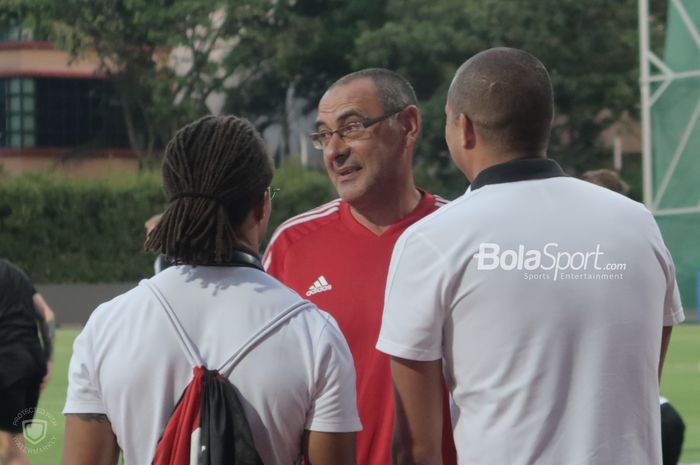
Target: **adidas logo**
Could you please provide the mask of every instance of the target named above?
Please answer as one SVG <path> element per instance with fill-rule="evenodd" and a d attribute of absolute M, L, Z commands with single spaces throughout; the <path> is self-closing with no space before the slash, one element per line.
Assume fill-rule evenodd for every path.
<path fill-rule="evenodd" d="M 332 289 L 332 285 L 328 283 L 324 276 L 322 275 L 308 288 L 310 289 L 306 292 L 306 296 L 310 296 L 318 293 L 327 291 Z"/>

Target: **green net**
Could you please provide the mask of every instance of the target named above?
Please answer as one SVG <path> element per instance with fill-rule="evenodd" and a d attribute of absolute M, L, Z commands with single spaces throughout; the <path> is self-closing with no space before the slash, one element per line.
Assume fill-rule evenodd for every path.
<path fill-rule="evenodd" d="M 685 309 L 695 308 L 697 300 L 696 278 L 700 265 L 700 212 L 684 212 L 678 209 L 697 209 L 700 205 L 700 76 L 674 80 L 651 108 L 652 142 L 652 204 L 658 213 L 657 220 L 667 245 L 672 253 L 676 267 L 678 281 Z M 663 61 L 675 73 L 700 70 L 700 47 L 690 30 L 700 28 L 700 0 L 681 0 L 682 5 L 693 25 L 690 29 L 673 3 L 669 1 L 666 39 Z M 654 83 L 651 87 L 652 95 L 664 83 Z"/>

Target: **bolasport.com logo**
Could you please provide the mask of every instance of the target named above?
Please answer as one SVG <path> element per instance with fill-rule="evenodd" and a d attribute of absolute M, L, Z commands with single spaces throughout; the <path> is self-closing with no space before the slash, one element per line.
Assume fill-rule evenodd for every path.
<path fill-rule="evenodd" d="M 19 412 L 13 420 L 13 425 L 22 427 L 24 443 L 15 438 L 17 447 L 23 450 L 28 455 L 43 454 L 57 443 L 57 438 L 54 433 L 57 429 L 58 424 L 54 415 L 42 408 L 26 408 Z"/>
<path fill-rule="evenodd" d="M 478 252 L 474 254 L 478 270 L 487 271 L 493 270 L 516 271 L 522 272 L 524 280 L 622 280 L 627 267 L 625 263 L 608 263 L 599 243 L 593 250 L 572 252 L 560 250 L 559 243 L 551 242 L 544 245 L 542 249 L 526 249 L 525 245 L 520 245 L 515 249 L 503 249 L 496 243 L 481 243 Z"/>

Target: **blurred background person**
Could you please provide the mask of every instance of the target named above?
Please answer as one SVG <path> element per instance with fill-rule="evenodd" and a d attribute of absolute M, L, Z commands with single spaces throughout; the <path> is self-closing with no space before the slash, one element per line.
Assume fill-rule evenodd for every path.
<path fill-rule="evenodd" d="M 157 274 L 166 268 L 172 265 L 165 255 L 159 253 L 155 259 L 153 266 L 154 270 L 154 274 Z M 155 228 L 163 215 L 161 212 L 150 217 L 144 224 L 146 231 L 146 239 Z"/>
<path fill-rule="evenodd" d="M 7 465 L 30 464 L 24 450 L 23 421 L 32 420 L 38 403 L 40 391 L 44 389 L 50 380 L 53 364 L 52 360 L 56 325 L 55 314 L 41 295 L 35 289 L 27 275 L 18 267 L 5 259 L 0 259 L 0 463 Z"/>
<path fill-rule="evenodd" d="M 582 178 L 584 180 L 609 189 L 623 195 L 628 195 L 630 188 L 627 182 L 624 181 L 616 171 L 608 169 L 598 169 L 596 170 L 590 170 L 583 173 Z"/>

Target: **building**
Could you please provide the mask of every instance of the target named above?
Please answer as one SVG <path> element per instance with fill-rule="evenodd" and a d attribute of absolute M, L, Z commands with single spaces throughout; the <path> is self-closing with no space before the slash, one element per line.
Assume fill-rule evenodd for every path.
<path fill-rule="evenodd" d="M 99 177 L 118 171 L 133 171 L 138 169 L 138 161 L 130 150 L 121 111 L 115 101 L 115 94 L 94 60 L 87 59 L 72 61 L 66 52 L 56 49 L 52 44 L 33 32 L 23 29 L 16 23 L 0 24 L 0 171 L 9 174 L 25 172 L 59 171 L 77 175 Z"/>

